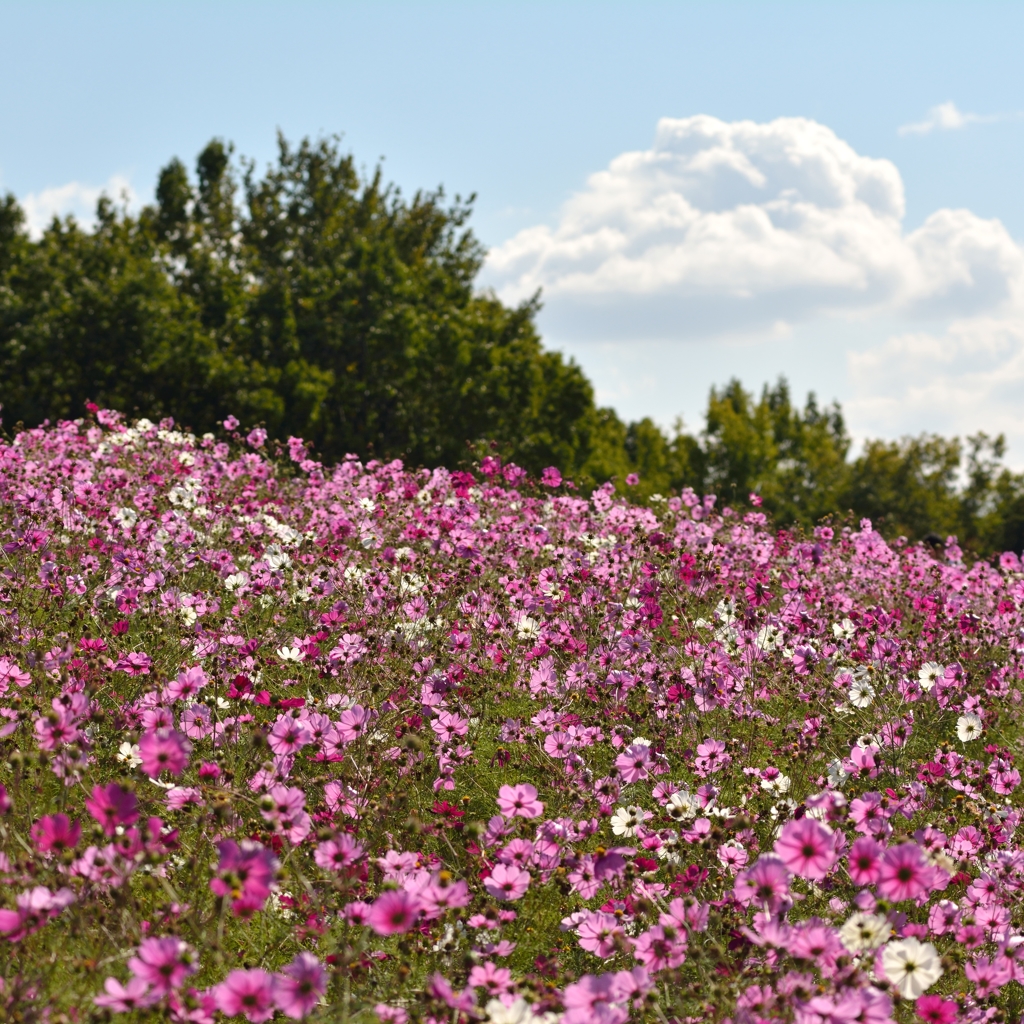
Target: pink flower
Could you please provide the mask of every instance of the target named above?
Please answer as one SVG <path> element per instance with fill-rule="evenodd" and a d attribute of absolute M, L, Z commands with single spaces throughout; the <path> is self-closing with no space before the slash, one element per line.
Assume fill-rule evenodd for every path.
<path fill-rule="evenodd" d="M 628 784 L 639 781 L 643 781 L 649 777 L 652 764 L 652 753 L 649 745 L 642 743 L 633 743 L 623 753 L 619 754 L 615 761 L 615 766 L 624 782 Z"/>
<path fill-rule="evenodd" d="M 366 922 L 377 934 L 388 935 L 410 931 L 420 913 L 420 906 L 417 898 L 404 890 L 389 890 L 380 894 L 371 906 Z"/>
<path fill-rule="evenodd" d="M 267 738 L 269 746 L 273 753 L 279 756 L 293 754 L 297 752 L 312 741 L 311 731 L 305 723 L 287 716 L 281 716 L 271 730 Z"/>
<path fill-rule="evenodd" d="M 41 818 L 31 827 L 30 834 L 40 852 L 59 852 L 75 848 L 81 836 L 81 825 L 76 821 L 72 823 L 65 814 L 59 813 Z"/>
<path fill-rule="evenodd" d="M 301 1019 L 311 1012 L 326 992 L 328 979 L 326 970 L 313 954 L 308 952 L 300 952 L 276 977 L 274 987 L 274 997 L 276 1005 L 285 1015 L 294 1019 Z"/>
<path fill-rule="evenodd" d="M 191 744 L 182 734 L 171 728 L 159 728 L 143 735 L 139 742 L 139 755 L 142 760 L 141 769 L 152 778 L 156 778 L 165 770 L 176 776 L 181 774 L 188 762 L 188 756 L 191 750 Z"/>
<path fill-rule="evenodd" d="M 94 786 L 91 797 L 85 800 L 85 807 L 94 818 L 102 827 L 105 834 L 109 836 L 115 835 L 117 827 L 130 825 L 138 820 L 137 800 L 136 795 L 113 782 L 105 786 Z"/>
<path fill-rule="evenodd" d="M 318 846 L 314 854 L 314 859 L 317 865 L 327 870 L 339 871 L 353 865 L 363 856 L 364 850 L 361 844 L 348 835 L 343 833 L 334 839 L 325 841 Z"/>
<path fill-rule="evenodd" d="M 65 887 L 52 893 L 46 886 L 36 886 L 16 896 L 16 910 L 0 909 L 0 933 L 11 942 L 17 942 L 41 928 L 47 921 L 56 917 L 75 900 L 74 891 Z"/>
<path fill-rule="evenodd" d="M 817 820 L 808 816 L 787 822 L 775 844 L 774 851 L 790 871 L 802 877 L 816 881 L 824 879 L 836 862 L 836 857 L 833 832 Z"/>
<path fill-rule="evenodd" d="M 195 951 L 183 941 L 174 937 L 144 939 L 139 945 L 136 956 L 129 959 L 127 966 L 134 976 L 148 984 L 160 997 L 179 988 L 187 977 L 198 969 L 195 960 Z"/>
<path fill-rule="evenodd" d="M 544 469 L 541 475 L 541 483 L 546 486 L 554 488 L 560 486 L 562 482 L 562 477 L 560 471 L 555 467 L 551 466 Z"/>
<path fill-rule="evenodd" d="M 125 986 L 112 977 L 108 977 L 104 983 L 105 994 L 95 997 L 93 1001 L 98 1006 L 119 1013 L 128 1012 L 135 1008 L 147 1006 L 152 1000 L 149 996 L 149 986 L 145 981 L 137 977 L 130 978 Z"/>
<path fill-rule="evenodd" d="M 737 877 L 734 887 L 734 893 L 738 901 L 744 905 L 754 905 L 765 908 L 772 913 L 777 912 L 789 895 L 789 883 L 790 873 L 781 859 L 768 855 L 762 855 L 755 864 Z"/>
<path fill-rule="evenodd" d="M 227 1016 L 235 1016 L 242 1013 L 249 1022 L 262 1022 L 270 1019 L 275 1012 L 274 995 L 274 978 L 264 970 L 256 969 L 245 970 L 237 969 L 231 971 L 224 980 L 214 990 L 215 1001 L 218 1009 Z"/>
<path fill-rule="evenodd" d="M 860 886 L 875 884 L 878 880 L 881 864 L 881 857 L 885 846 L 869 836 L 862 836 L 852 844 L 848 857 L 848 869 L 850 877 L 855 885 Z"/>
<path fill-rule="evenodd" d="M 470 972 L 467 983 L 468 987 L 473 988 L 481 987 L 486 989 L 487 993 L 493 996 L 499 996 L 512 990 L 512 975 L 509 969 L 500 967 L 489 961 L 481 965 L 474 966 Z"/>
<path fill-rule="evenodd" d="M 540 816 L 544 810 L 544 804 L 537 799 L 538 793 L 535 787 L 530 784 L 518 784 L 514 786 L 505 785 L 500 788 L 496 802 L 502 814 L 509 818 L 520 817 L 527 819 L 532 819 Z"/>
<path fill-rule="evenodd" d="M 621 922 L 614 915 L 600 912 L 590 914 L 577 928 L 580 947 L 604 959 L 610 958 L 616 951 L 620 942 L 626 937 Z"/>
<path fill-rule="evenodd" d="M 877 888 L 882 898 L 898 902 L 909 899 L 915 899 L 925 894 L 927 890 L 925 878 L 927 866 L 919 846 L 913 843 L 905 843 L 898 846 L 887 849 L 883 855 L 878 877 Z"/>
<path fill-rule="evenodd" d="M 687 941 L 685 933 L 674 928 L 657 925 L 644 932 L 635 939 L 631 940 L 634 947 L 634 955 L 650 972 L 676 968 L 684 962 L 686 957 Z"/>
<path fill-rule="evenodd" d="M 492 870 L 490 876 L 484 880 L 484 886 L 486 890 L 492 897 L 502 900 L 516 900 L 521 898 L 529 888 L 531 880 L 530 873 L 514 865 L 498 864 Z"/>

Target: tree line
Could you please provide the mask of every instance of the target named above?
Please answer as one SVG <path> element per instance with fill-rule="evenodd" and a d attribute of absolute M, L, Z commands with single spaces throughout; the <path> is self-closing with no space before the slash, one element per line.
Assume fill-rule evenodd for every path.
<path fill-rule="evenodd" d="M 664 431 L 649 419 L 628 423 L 596 403 L 592 386 L 576 363 L 544 349 L 535 324 L 538 298 L 512 308 L 473 286 L 486 252 L 468 226 L 473 198 L 448 200 L 442 189 L 405 196 L 376 171 L 364 176 L 335 140 L 304 141 L 294 147 L 281 137 L 276 160 L 262 175 L 220 140 L 212 140 L 197 157 L 193 175 L 175 158 L 159 173 L 154 203 L 135 214 L 105 196 L 98 204 L 95 229 L 56 218 L 38 240 L 30 238 L 14 196 L 0 200 L 0 400 L 5 427 L 80 416 L 87 401 L 154 418 L 170 416 L 198 431 L 210 430 L 229 413 L 279 436 L 302 435 L 328 461 L 349 453 L 453 467 L 493 449 L 535 472 L 551 464 L 582 485 L 639 474 L 640 483 L 628 489 L 640 501 L 687 486 L 739 502 L 755 491 L 780 524 L 812 525 L 828 514 L 869 516 L 890 534 L 917 538 L 955 534 L 978 553 L 1024 547 L 1024 478 L 1003 466 L 1004 441 L 981 434 L 964 441 L 933 435 L 869 442 L 855 459 L 839 406 L 820 407 L 812 394 L 800 409 L 782 379 L 755 397 L 735 381 L 711 391 L 702 432 Z"/>

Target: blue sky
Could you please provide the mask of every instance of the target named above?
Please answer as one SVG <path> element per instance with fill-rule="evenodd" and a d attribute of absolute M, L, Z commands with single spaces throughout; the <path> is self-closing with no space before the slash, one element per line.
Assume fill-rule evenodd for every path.
<path fill-rule="evenodd" d="M 1024 4 L 432 3 L 0 3 L 5 42 L 0 71 L 0 188 L 17 194 L 37 221 L 54 209 L 88 211 L 98 189 L 128 186 L 139 201 L 149 199 L 158 168 L 176 154 L 189 162 L 212 135 L 222 136 L 262 163 L 273 157 L 274 135 L 337 133 L 367 168 L 385 156 L 385 172 L 407 191 L 443 183 L 449 192 L 478 193 L 475 230 L 495 252 L 483 279 L 511 299 L 538 283 L 547 298 L 540 322 L 548 343 L 574 355 L 595 380 L 600 397 L 628 417 L 650 413 L 666 424 L 678 413 L 697 427 L 708 387 L 737 374 L 752 388 L 785 372 L 797 390 L 843 401 L 854 434 L 895 436 L 920 430 L 1008 432 L 1014 463 L 1024 460 L 1024 209 L 1024 70 L 1019 59 Z M 857 192 L 865 174 L 875 192 Z"/>

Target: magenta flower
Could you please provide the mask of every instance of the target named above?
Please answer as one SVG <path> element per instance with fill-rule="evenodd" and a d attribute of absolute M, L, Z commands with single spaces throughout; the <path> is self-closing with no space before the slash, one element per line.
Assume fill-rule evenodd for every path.
<path fill-rule="evenodd" d="M 529 888 L 531 880 L 530 873 L 513 864 L 497 864 L 492 870 L 490 876 L 484 880 L 484 886 L 487 892 L 493 897 L 500 900 L 516 900 L 521 898 Z"/>
<path fill-rule="evenodd" d="M 878 881 L 884 845 L 869 836 L 862 836 L 852 844 L 848 857 L 848 871 L 851 879 L 856 886 L 874 885 Z"/>
<path fill-rule="evenodd" d="M 805 817 L 786 822 L 773 850 L 791 872 L 816 882 L 824 879 L 836 862 L 834 835 L 826 826 L 814 818 Z"/>
<path fill-rule="evenodd" d="M 31 826 L 30 834 L 38 850 L 43 853 L 56 852 L 73 849 L 77 844 L 81 835 L 81 826 L 78 821 L 72 822 L 63 812 L 54 815 L 42 817 Z"/>
<path fill-rule="evenodd" d="M 916 899 L 927 892 L 926 878 L 930 876 L 920 847 L 913 843 L 905 843 L 898 846 L 887 849 L 883 855 L 878 875 L 877 888 L 882 898 L 898 902 L 910 899 Z"/>
<path fill-rule="evenodd" d="M 191 750 L 191 743 L 182 734 L 171 728 L 160 728 L 143 734 L 139 742 L 139 755 L 142 760 L 141 769 L 152 778 L 156 778 L 165 770 L 176 776 L 181 774 L 188 762 L 188 756 Z"/>
<path fill-rule="evenodd" d="M 209 884 L 215 895 L 232 898 L 232 912 L 239 916 L 248 915 L 261 908 L 270 894 L 279 862 L 271 851 L 254 841 L 244 840 L 240 845 L 231 840 L 222 840 L 217 845 L 220 856 L 217 875 Z"/>
<path fill-rule="evenodd" d="M 389 890 L 382 893 L 374 900 L 367 917 L 367 923 L 377 934 L 388 935 L 405 932 L 412 928 L 420 912 L 419 902 L 417 898 L 404 890 Z"/>
<path fill-rule="evenodd" d="M 114 783 L 104 786 L 94 786 L 91 797 L 85 800 L 85 807 L 93 817 L 102 827 L 105 834 L 109 836 L 115 835 L 117 827 L 131 825 L 139 819 L 137 798 L 135 794 Z"/>
<path fill-rule="evenodd" d="M 621 921 L 612 914 L 597 912 L 591 914 L 578 925 L 577 932 L 580 938 L 580 947 L 604 959 L 612 957 L 625 936 Z"/>
<path fill-rule="evenodd" d="M 505 817 L 510 818 L 518 816 L 527 819 L 532 819 L 540 816 L 544 810 L 544 804 L 537 799 L 538 793 L 535 787 L 530 784 L 518 784 L 514 786 L 505 785 L 500 788 L 496 801 L 499 809 Z"/>
<path fill-rule="evenodd" d="M 657 971 L 679 967 L 685 960 L 687 947 L 686 934 L 671 927 L 667 929 L 661 925 L 655 925 L 631 941 L 634 948 L 634 956 L 650 971 Z"/>
<path fill-rule="evenodd" d="M 180 987 L 187 976 L 199 969 L 195 959 L 195 951 L 183 941 L 174 937 L 144 939 L 139 945 L 136 956 L 129 959 L 127 966 L 134 976 L 147 984 L 155 993 L 161 997 Z"/>
<path fill-rule="evenodd" d="M 274 977 L 261 969 L 235 969 L 228 974 L 224 981 L 215 987 L 214 995 L 217 1008 L 227 1016 L 244 1015 L 247 1020 L 256 1024 L 270 1019 L 275 1012 L 274 985 Z"/>
<path fill-rule="evenodd" d="M 310 1013 L 327 991 L 328 978 L 326 970 L 317 958 L 309 952 L 301 952 L 275 977 L 274 990 L 274 999 L 277 1007 L 287 1016 L 293 1019 L 301 1019 Z"/>

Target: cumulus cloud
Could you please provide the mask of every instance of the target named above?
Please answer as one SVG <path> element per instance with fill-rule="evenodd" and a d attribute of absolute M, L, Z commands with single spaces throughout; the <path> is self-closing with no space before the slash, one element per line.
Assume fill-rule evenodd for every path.
<path fill-rule="evenodd" d="M 803 118 L 781 118 L 768 123 L 728 122 L 705 115 L 659 121 L 651 148 L 619 155 L 566 203 L 555 223 L 529 227 L 490 251 L 484 277 L 505 301 L 518 302 L 541 289 L 545 306 L 542 325 L 549 340 L 580 355 L 584 343 L 679 342 L 695 353 L 730 338 L 759 339 L 767 346 L 790 328 L 856 322 L 877 347 L 850 351 L 846 380 L 819 388 L 826 396 L 852 402 L 850 424 L 891 425 L 891 431 L 940 428 L 953 421 L 951 409 L 973 410 L 974 428 L 1014 417 L 986 407 L 984 395 L 1021 395 L 1024 327 L 1024 251 L 999 222 L 962 209 L 940 209 L 911 231 L 904 225 L 904 184 L 894 163 L 860 154 L 825 125 Z M 944 104 L 934 119 L 950 125 L 974 118 Z"/>
<path fill-rule="evenodd" d="M 101 195 L 105 194 L 117 202 L 126 196 L 129 205 L 134 205 L 137 198 L 129 181 L 122 176 L 114 175 L 103 186 L 93 186 L 76 181 L 30 193 L 20 199 L 20 204 L 25 214 L 27 226 L 31 236 L 37 239 L 50 224 L 55 216 L 62 217 L 71 214 L 82 226 L 91 227 L 95 224 L 96 205 Z"/>
<path fill-rule="evenodd" d="M 915 231 L 904 232 L 904 186 L 893 163 L 860 155 L 825 126 L 803 118 L 786 118 L 763 124 L 698 117 L 660 120 L 652 149 L 620 155 L 567 203 L 557 225 L 529 227 L 489 253 L 487 276 L 505 300 L 516 301 L 541 288 L 559 335 L 681 337 L 766 329 L 770 325 L 837 311 L 972 312 L 1024 293 L 1024 256 L 999 221 L 979 219 L 968 211 L 940 210 Z"/>

